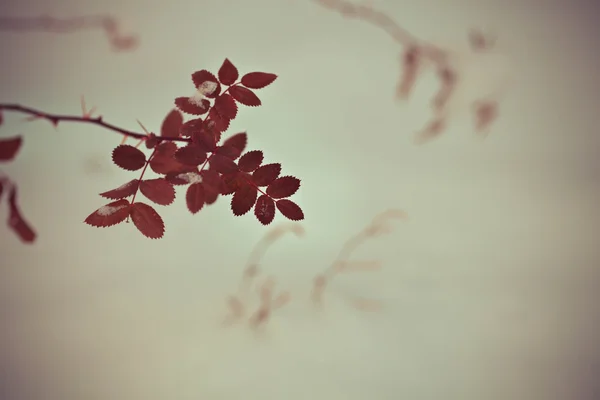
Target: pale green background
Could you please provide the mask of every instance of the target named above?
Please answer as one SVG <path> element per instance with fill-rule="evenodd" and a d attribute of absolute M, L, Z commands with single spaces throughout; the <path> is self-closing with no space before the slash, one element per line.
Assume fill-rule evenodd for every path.
<path fill-rule="evenodd" d="M 265 265 L 293 295 L 294 302 L 275 316 L 264 338 L 253 337 L 246 328 L 221 329 L 225 296 L 234 290 L 247 253 L 266 230 L 251 215 L 233 218 L 226 199 L 192 217 L 185 208 L 182 191 L 174 207 L 157 207 L 168 225 L 164 240 L 145 240 L 130 223 L 102 230 L 83 225 L 83 218 L 106 202 L 97 194 L 137 177 L 110 164 L 110 152 L 122 138 L 103 129 L 65 123 L 56 131 L 46 122 L 21 123 L 21 115 L 7 114 L 2 137 L 25 132 L 25 143 L 17 161 L 1 168 L 19 181 L 22 208 L 40 235 L 34 247 L 22 245 L 7 229 L 0 229 L 0 398 L 8 400 L 298 399 L 591 400 L 600 397 L 597 293 L 600 288 L 598 233 L 598 103 L 600 99 L 597 12 L 593 2 L 476 0 L 378 1 L 374 3 L 419 37 L 464 50 L 467 29 L 476 25 L 491 28 L 499 34 L 498 51 L 511 59 L 514 83 L 501 102 L 501 117 L 485 142 L 475 137 L 464 97 L 456 106 L 451 128 L 438 140 L 420 148 L 411 142 L 412 134 L 429 120 L 429 99 L 437 87 L 433 74 L 425 75 L 408 105 L 393 101 L 400 48 L 382 32 L 365 23 L 347 20 L 306 0 L 180 1 L 20 1 L 3 4 L 2 15 L 74 15 L 108 11 L 120 17 L 125 31 L 139 33 L 143 42 L 135 53 L 113 54 L 99 31 L 62 35 L 0 34 L 0 101 L 25 104 L 58 113 L 78 113 L 80 93 L 111 123 L 137 130 L 136 118 L 156 132 L 176 96 L 192 94 L 191 72 L 204 68 L 216 71 L 226 56 L 244 72 L 262 70 L 280 75 L 275 84 L 259 93 L 265 105 L 256 109 L 242 108 L 230 131 L 249 130 L 249 149 L 263 149 L 269 162 L 283 162 L 284 173 L 299 176 L 304 183 L 296 199 L 306 211 L 306 238 L 285 237 L 269 254 Z M 385 300 L 384 311 L 363 315 L 332 299 L 325 313 L 316 314 L 307 303 L 309 281 L 330 262 L 347 236 L 367 223 L 373 215 L 391 206 L 406 210 L 411 218 L 390 236 L 363 248 L 362 256 L 385 260 L 384 272 L 338 280 L 337 288 Z M 470 95 L 496 82 L 489 63 L 470 74 Z"/>

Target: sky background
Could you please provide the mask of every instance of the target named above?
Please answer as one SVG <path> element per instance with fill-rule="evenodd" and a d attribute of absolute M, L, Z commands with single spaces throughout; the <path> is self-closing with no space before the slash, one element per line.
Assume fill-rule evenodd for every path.
<path fill-rule="evenodd" d="M 600 289 L 599 253 L 598 104 L 600 100 L 597 7 L 592 1 L 375 0 L 371 3 L 418 37 L 459 52 L 464 81 L 454 101 L 449 129 L 437 140 L 418 147 L 411 138 L 431 117 L 429 102 L 438 85 L 432 72 L 424 74 L 407 104 L 394 100 L 401 46 L 370 24 L 343 18 L 309 0 L 199 1 L 2 1 L 2 15 L 66 17 L 107 12 L 119 18 L 123 31 L 140 35 L 140 47 L 131 53 L 113 53 L 101 31 L 85 31 L 69 35 L 0 32 L 0 102 L 14 102 L 61 114 L 78 114 L 80 94 L 112 124 L 139 131 L 136 119 L 157 132 L 175 97 L 192 95 L 191 73 L 202 68 L 216 72 L 227 56 L 242 72 L 261 71 L 277 73 L 277 82 L 259 92 L 263 107 L 241 108 L 228 133 L 248 131 L 250 149 L 263 149 L 268 162 L 283 162 L 283 172 L 303 179 L 295 199 L 305 210 L 304 237 L 285 236 L 268 253 L 263 266 L 292 297 L 291 304 L 277 311 L 262 334 L 254 334 L 245 324 L 222 328 L 226 297 L 235 292 L 247 255 L 267 230 L 251 215 L 233 217 L 227 197 L 191 217 L 179 192 L 175 205 L 157 208 L 167 224 L 163 240 L 146 240 L 130 223 L 104 229 L 91 228 L 81 221 L 107 201 L 97 196 L 138 176 L 112 165 L 109 155 L 122 137 L 98 127 L 64 123 L 56 130 L 45 121 L 23 123 L 21 115 L 6 113 L 0 137 L 25 133 L 24 145 L 16 161 L 1 168 L 19 183 L 21 207 L 40 235 L 33 246 L 22 245 L 7 229 L 0 229 L 0 398 L 15 400 L 303 399 L 590 400 L 600 397 L 600 317 L 597 294 Z M 394 224 L 395 232 L 362 247 L 356 258 L 379 259 L 385 264 L 381 272 L 340 276 L 319 312 L 308 301 L 311 279 L 329 265 L 346 239 L 387 208 L 404 209 L 410 220 Z M 476 136 L 468 109 L 471 100 L 495 88 L 506 75 L 512 79 L 500 102 L 500 116 L 485 141 Z M 466 33 L 472 27 L 491 29 L 499 35 L 494 55 L 467 56 Z M 384 308 L 378 312 L 362 313 L 344 303 L 343 293 L 380 299 Z M 3 201 L 0 218 L 9 216 Z M 286 222 L 278 215 L 273 225 Z"/>

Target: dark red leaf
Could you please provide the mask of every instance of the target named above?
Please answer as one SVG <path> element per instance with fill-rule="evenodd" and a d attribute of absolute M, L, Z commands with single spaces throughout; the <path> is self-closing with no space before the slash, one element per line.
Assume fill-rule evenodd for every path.
<path fill-rule="evenodd" d="M 210 102 L 206 99 L 197 99 L 193 97 L 177 97 L 175 100 L 175 105 L 183 112 L 193 115 L 202 115 L 207 113 L 210 107 Z"/>
<path fill-rule="evenodd" d="M 275 204 L 273 200 L 269 196 L 265 195 L 261 195 L 258 199 L 256 203 L 254 213 L 258 220 L 264 225 L 269 225 L 273 221 L 275 214 Z"/>
<path fill-rule="evenodd" d="M 21 136 L 18 136 L 5 139 L 0 139 L 0 161 L 9 161 L 13 159 L 16 155 L 22 144 L 23 140 Z"/>
<path fill-rule="evenodd" d="M 128 217 L 130 209 L 130 202 L 126 199 L 121 199 L 105 205 L 95 211 L 86 218 L 84 222 L 91 226 L 100 227 L 108 227 L 123 222 Z"/>
<path fill-rule="evenodd" d="M 150 133 L 147 137 L 145 141 L 145 144 L 148 149 L 153 149 L 158 143 L 159 142 L 157 137 L 154 133 Z"/>
<path fill-rule="evenodd" d="M 259 98 L 250 90 L 242 86 L 233 86 L 229 88 L 229 92 L 234 99 L 244 105 L 249 106 L 260 106 L 261 102 Z"/>
<path fill-rule="evenodd" d="M 223 145 L 216 148 L 216 154 L 219 154 L 234 160 L 238 157 L 239 157 L 239 153 L 238 149 L 237 149 L 232 146 L 229 146 Z"/>
<path fill-rule="evenodd" d="M 211 124 L 211 127 L 215 132 L 222 133 L 226 131 L 229 128 L 231 120 L 227 117 L 223 116 L 217 112 L 215 112 L 210 115 L 210 120 L 209 124 Z"/>
<path fill-rule="evenodd" d="M 252 72 L 244 75 L 241 80 L 241 83 L 248 88 L 257 89 L 263 88 L 271 84 L 277 77 L 277 75 L 271 73 L 257 72 Z"/>
<path fill-rule="evenodd" d="M 219 83 L 216 77 L 210 72 L 206 70 L 201 70 L 192 74 L 192 79 L 195 86 L 201 94 L 209 98 L 213 98 L 217 97 L 220 93 L 221 88 Z"/>
<path fill-rule="evenodd" d="M 198 182 L 190 185 L 187 190 L 186 195 L 186 201 L 188 209 L 192 214 L 194 214 L 200 211 L 205 203 L 205 189 L 203 183 Z"/>
<path fill-rule="evenodd" d="M 300 186 L 300 180 L 292 176 L 284 176 L 277 179 L 270 184 L 267 188 L 266 193 L 273 198 L 278 199 L 288 197 L 296 193 Z"/>
<path fill-rule="evenodd" d="M 216 171 L 212 170 L 205 170 L 201 171 L 202 181 L 204 185 L 205 193 L 205 204 L 209 205 L 214 203 L 223 190 L 223 182 L 221 176 Z"/>
<path fill-rule="evenodd" d="M 224 174 L 221 176 L 223 185 L 221 190 L 221 194 L 228 195 L 233 193 L 242 185 L 246 183 L 243 178 L 239 172 L 234 172 L 236 173 Z"/>
<path fill-rule="evenodd" d="M 180 129 L 181 136 L 186 137 L 192 137 L 195 133 L 200 132 L 205 129 L 204 122 L 203 118 L 196 118 L 188 121 L 184 123 Z"/>
<path fill-rule="evenodd" d="M 37 235 L 27 220 L 23 216 L 17 201 L 17 187 L 13 183 L 9 195 L 9 216 L 8 225 L 20 239 L 23 243 L 31 243 L 35 241 Z"/>
<path fill-rule="evenodd" d="M 239 216 L 243 215 L 250 211 L 254 205 L 257 199 L 257 191 L 256 187 L 249 185 L 242 185 L 235 192 L 231 201 L 231 208 L 234 215 Z"/>
<path fill-rule="evenodd" d="M 153 207 L 141 202 L 136 202 L 131 206 L 130 213 L 131 219 L 138 230 L 145 236 L 152 239 L 157 239 L 163 237 L 165 230 L 165 226 L 161 217 Z"/>
<path fill-rule="evenodd" d="M 214 107 L 217 113 L 221 116 L 225 118 L 230 120 L 235 118 L 237 114 L 237 105 L 235 101 L 231 95 L 224 93 L 219 96 L 215 101 Z"/>
<path fill-rule="evenodd" d="M 186 172 L 172 172 L 165 175 L 166 180 L 174 185 L 184 185 L 196 183 L 202 181 L 201 175 L 196 171 L 190 171 Z"/>
<path fill-rule="evenodd" d="M 193 166 L 197 166 L 201 164 L 205 161 L 207 157 L 207 153 L 199 146 L 195 144 L 190 144 L 178 149 L 175 154 L 175 159 L 181 163 L 185 165 Z"/>
<path fill-rule="evenodd" d="M 110 199 L 121 199 L 132 195 L 136 192 L 138 188 L 139 181 L 138 179 L 134 179 L 126 183 L 115 189 L 100 193 L 100 196 Z"/>
<path fill-rule="evenodd" d="M 238 171 L 238 167 L 232 159 L 222 155 L 218 154 L 213 154 L 210 159 L 209 162 L 212 168 L 217 172 L 224 174 L 230 173 Z"/>
<path fill-rule="evenodd" d="M 222 146 L 220 146 L 221 151 L 219 153 L 227 156 L 234 160 L 238 158 L 242 153 L 246 147 L 247 143 L 247 135 L 244 131 L 236 134 L 225 140 Z"/>
<path fill-rule="evenodd" d="M 159 174 L 167 174 L 171 172 L 180 172 L 187 169 L 173 157 L 178 148 L 174 142 L 164 142 L 156 147 L 155 152 L 150 161 L 150 166 L 153 171 Z"/>
<path fill-rule="evenodd" d="M 294 221 L 299 221 L 304 219 L 304 215 L 302 210 L 297 204 L 290 200 L 286 199 L 281 199 L 276 202 L 276 206 L 279 211 L 287 218 Z"/>
<path fill-rule="evenodd" d="M 277 163 L 273 163 L 264 165 L 255 170 L 252 175 L 252 179 L 257 186 L 267 186 L 277 179 L 281 171 L 281 164 Z"/>
<path fill-rule="evenodd" d="M 238 79 L 239 75 L 237 68 L 233 65 L 229 59 L 225 59 L 223 63 L 218 72 L 218 77 L 221 83 L 228 86 L 234 83 Z"/>
<path fill-rule="evenodd" d="M 183 123 L 183 116 L 179 110 L 173 109 L 167 115 L 163 121 L 161 127 L 161 136 L 164 137 L 175 138 L 180 136 L 180 129 Z"/>
<path fill-rule="evenodd" d="M 255 150 L 246 153 L 239 158 L 238 162 L 238 166 L 241 171 L 250 173 L 257 169 L 261 164 L 263 160 L 263 155 L 262 151 Z"/>
<path fill-rule="evenodd" d="M 167 205 L 172 204 L 175 199 L 175 190 L 172 183 L 163 178 L 156 178 L 158 179 L 143 180 L 140 184 L 140 190 L 142 194 L 155 203 L 161 205 Z"/>
<path fill-rule="evenodd" d="M 140 169 L 145 166 L 146 161 L 146 157 L 144 153 L 140 150 L 130 145 L 119 145 L 113 150 L 112 155 L 112 159 L 115 164 L 120 167 L 126 170 L 131 171 L 135 171 Z"/>

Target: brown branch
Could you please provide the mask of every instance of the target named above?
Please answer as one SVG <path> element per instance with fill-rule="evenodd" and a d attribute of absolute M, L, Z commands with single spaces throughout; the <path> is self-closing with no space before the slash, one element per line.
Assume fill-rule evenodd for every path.
<path fill-rule="evenodd" d="M 0 16 L 0 31 L 25 32 L 39 32 L 63 34 L 82 30 L 99 29 L 103 30 L 113 50 L 120 51 L 126 51 L 135 49 L 139 43 L 139 38 L 135 35 L 124 35 L 120 33 L 118 21 L 113 17 L 109 15 L 92 15 L 61 19 L 46 15 L 42 15 L 38 17 L 12 17 Z"/>
<path fill-rule="evenodd" d="M 90 118 L 90 112 L 84 112 L 84 115 L 80 117 L 78 116 L 63 115 L 47 113 L 30 107 L 14 104 L 0 103 L 0 111 L 9 111 L 26 114 L 30 116 L 30 119 L 44 119 L 52 123 L 54 127 L 58 126 L 59 122 L 73 122 L 94 125 L 119 133 L 127 137 L 132 137 L 140 140 L 144 140 L 149 136 L 145 133 L 140 133 L 124 129 L 109 123 L 104 122 L 101 116 Z M 160 140 L 184 142 L 190 142 L 191 139 L 187 138 L 175 138 L 161 137 Z"/>

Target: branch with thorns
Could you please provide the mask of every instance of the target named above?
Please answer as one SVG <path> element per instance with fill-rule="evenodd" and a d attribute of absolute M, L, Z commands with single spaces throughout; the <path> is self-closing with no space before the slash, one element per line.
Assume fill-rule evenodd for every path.
<path fill-rule="evenodd" d="M 82 95 L 81 102 L 82 116 L 68 115 L 61 115 L 44 112 L 34 108 L 17 104 L 0 103 L 0 112 L 5 111 L 20 113 L 28 115 L 25 121 L 44 120 L 50 122 L 56 129 L 60 122 L 72 122 L 96 125 L 108 130 L 118 133 L 124 136 L 123 142 L 129 137 L 142 141 L 146 141 L 152 137 L 157 140 L 162 141 L 191 142 L 191 139 L 178 137 L 158 137 L 153 133 L 147 131 L 139 121 L 138 121 L 145 133 L 136 132 L 119 127 L 104 121 L 102 116 L 92 117 L 93 113 L 97 110 L 95 106 L 88 110 L 87 109 L 84 97 Z"/>
<path fill-rule="evenodd" d="M 436 138 L 446 129 L 448 117 L 447 106 L 455 90 L 460 78 L 458 72 L 451 64 L 455 56 L 452 52 L 430 43 L 418 39 L 396 23 L 393 19 L 383 12 L 375 10 L 372 6 L 372 0 L 360 4 L 342 0 L 312 0 L 324 8 L 334 11 L 346 18 L 358 19 L 369 23 L 383 30 L 397 43 L 404 48 L 399 58 L 401 66 L 401 71 L 396 87 L 396 100 L 403 101 L 408 99 L 415 85 L 417 79 L 426 64 L 433 64 L 437 71 L 437 75 L 440 81 L 440 89 L 434 97 L 431 104 L 434 117 L 415 136 L 415 143 L 422 144 Z M 490 124 L 496 119 L 498 112 L 497 100 L 491 99 L 479 99 L 474 102 L 472 107 L 475 128 L 478 134 L 486 135 Z M 479 30 L 474 29 L 469 32 L 468 37 L 470 47 L 473 52 L 481 53 L 490 49 L 495 45 L 496 38 Z"/>
<path fill-rule="evenodd" d="M 81 106 L 82 116 L 61 115 L 48 113 L 29 107 L 13 104 L 0 103 L 0 126 L 3 121 L 3 111 L 9 111 L 26 114 L 25 121 L 45 120 L 49 122 L 57 129 L 59 122 L 74 122 L 95 125 L 123 135 L 123 144 L 128 137 L 140 140 L 136 147 L 149 139 L 159 142 L 164 141 L 190 142 L 190 138 L 159 137 L 153 133 L 148 132 L 138 120 L 145 133 L 135 132 L 104 122 L 101 116 L 93 117 L 97 107 L 87 108 L 84 96 L 81 96 Z M 8 191 L 9 213 L 8 225 L 24 243 L 33 243 L 37 236 L 31 225 L 23 215 L 18 202 L 18 184 L 8 176 L 0 171 L 0 199 L 4 191 Z M 19 148 L 23 139 L 18 137 L 6 139 L 13 145 L 6 146 L 0 154 L 0 161 L 5 161 L 14 158 L 13 148 Z"/>
<path fill-rule="evenodd" d="M 14 17 L 0 16 L 0 31 L 23 32 L 39 32 L 64 34 L 84 30 L 99 29 L 103 30 L 111 47 L 115 51 L 130 51 L 135 49 L 139 44 L 139 38 L 135 35 L 123 35 L 119 28 L 119 24 L 116 18 L 110 15 L 92 15 L 61 19 L 47 15 L 42 15 L 38 17 Z"/>

